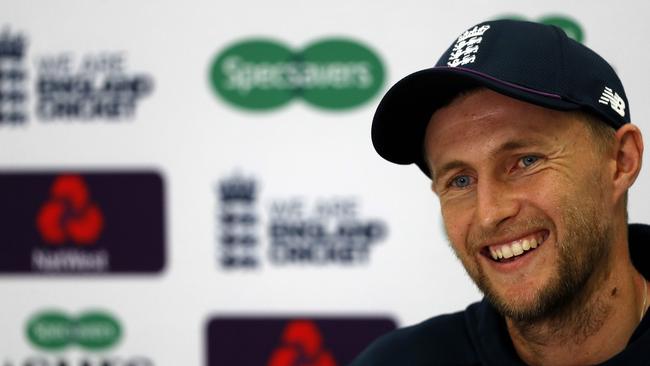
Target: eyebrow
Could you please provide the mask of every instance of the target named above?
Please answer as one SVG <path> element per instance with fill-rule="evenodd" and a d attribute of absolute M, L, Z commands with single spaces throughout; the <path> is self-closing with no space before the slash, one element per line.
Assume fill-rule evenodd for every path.
<path fill-rule="evenodd" d="M 539 140 L 525 139 L 519 139 L 517 140 L 510 140 L 505 142 L 496 148 L 490 151 L 487 155 L 491 157 L 495 156 L 501 153 L 510 151 L 515 150 L 533 145 L 539 145 Z M 445 175 L 450 171 L 458 168 L 467 167 L 469 164 L 461 160 L 453 160 L 444 164 L 441 168 L 431 172 L 434 184 L 437 184 L 437 179 L 441 176 Z"/>

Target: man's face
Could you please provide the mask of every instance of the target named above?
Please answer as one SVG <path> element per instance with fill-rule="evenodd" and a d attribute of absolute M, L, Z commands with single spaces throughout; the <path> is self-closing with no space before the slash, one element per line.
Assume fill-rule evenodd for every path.
<path fill-rule="evenodd" d="M 556 111 L 515 100 L 482 88 L 459 98 L 433 115 L 425 136 L 425 149 L 433 177 L 432 188 L 439 197 L 446 230 L 453 248 L 473 280 L 503 315 L 520 320 L 534 320 L 548 315 L 562 308 L 578 293 L 596 271 L 605 271 L 612 231 L 610 224 L 613 213 L 612 188 L 604 168 L 609 161 L 594 147 L 595 141 L 584 122 L 578 120 L 576 114 Z"/>

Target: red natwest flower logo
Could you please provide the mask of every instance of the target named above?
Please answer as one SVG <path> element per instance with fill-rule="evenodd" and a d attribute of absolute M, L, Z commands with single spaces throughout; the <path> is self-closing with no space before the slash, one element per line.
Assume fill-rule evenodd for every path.
<path fill-rule="evenodd" d="M 312 321 L 300 320 L 291 322 L 285 327 L 282 338 L 282 344 L 274 351 L 269 360 L 268 366 L 336 366 L 336 363 L 329 351 L 323 349 L 323 343 L 321 334 L 315 324 Z"/>
<path fill-rule="evenodd" d="M 82 245 L 91 244 L 97 240 L 103 228 L 103 216 L 97 205 L 90 201 L 89 191 L 82 177 L 77 175 L 62 175 L 57 178 L 52 186 L 50 199 L 41 207 L 36 221 L 38 229 L 44 240 L 50 244 L 62 244 L 69 240 Z"/>

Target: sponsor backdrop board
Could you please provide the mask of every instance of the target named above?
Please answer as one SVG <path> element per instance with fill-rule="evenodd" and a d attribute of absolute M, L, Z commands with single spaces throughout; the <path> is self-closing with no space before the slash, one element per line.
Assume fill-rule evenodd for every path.
<path fill-rule="evenodd" d="M 413 1 L 302 2 L 298 1 L 179 2 L 75 1 L 2 1 L 0 39 L 0 218 L 0 361 L 5 365 L 226 365 L 230 364 L 291 365 L 300 356 L 315 365 L 343 365 L 371 339 L 396 327 L 412 324 L 436 314 L 458 310 L 480 297 L 446 244 L 438 204 L 420 170 L 382 162 L 371 147 L 369 131 L 374 108 L 387 88 L 406 74 L 433 65 L 441 53 L 468 27 L 484 19 L 519 18 L 559 25 L 573 38 L 594 48 L 612 63 L 626 86 L 632 120 L 645 131 L 650 130 L 649 77 L 645 70 L 648 3 L 630 1 L 618 3 L 571 2 L 471 1 L 448 3 Z M 629 208 L 631 221 L 649 222 L 650 173 L 645 169 L 632 190 Z"/>

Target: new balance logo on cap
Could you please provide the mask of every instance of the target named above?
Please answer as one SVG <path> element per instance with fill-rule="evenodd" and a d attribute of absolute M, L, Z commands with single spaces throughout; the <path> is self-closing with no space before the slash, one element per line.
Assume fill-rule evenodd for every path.
<path fill-rule="evenodd" d="M 599 103 L 607 105 L 609 103 L 610 107 L 622 117 L 626 116 L 625 115 L 625 111 L 626 105 L 623 99 L 615 92 L 609 87 L 605 87 L 605 88 L 599 100 Z"/>
<path fill-rule="evenodd" d="M 484 25 L 480 27 L 476 26 L 473 29 L 465 31 L 458 39 L 448 59 L 447 65 L 451 67 L 455 67 L 475 62 L 476 54 L 479 50 L 479 46 L 482 41 L 482 35 L 491 27 L 488 25 Z"/>

